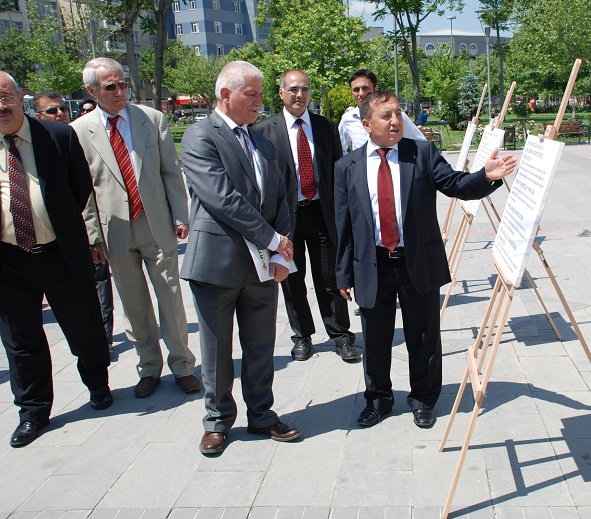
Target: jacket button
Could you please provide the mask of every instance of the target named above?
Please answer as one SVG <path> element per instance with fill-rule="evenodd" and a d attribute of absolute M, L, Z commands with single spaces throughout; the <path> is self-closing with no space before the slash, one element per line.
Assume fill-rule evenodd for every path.
<path fill-rule="evenodd" d="M 377 265 L 376 261 L 373 261 L 373 266 L 376 267 L 377 267 Z"/>
<path fill-rule="evenodd" d="M 295 207 L 295 209 L 294 207 L 292 211 L 295 213 L 297 213 L 297 207 Z"/>

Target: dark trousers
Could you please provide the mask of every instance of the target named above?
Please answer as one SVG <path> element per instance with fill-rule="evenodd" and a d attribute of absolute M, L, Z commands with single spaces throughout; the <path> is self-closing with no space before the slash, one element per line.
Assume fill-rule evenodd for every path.
<path fill-rule="evenodd" d="M 104 328 L 107 338 L 107 342 L 112 345 L 113 341 L 113 310 L 114 306 L 113 301 L 113 292 L 110 269 L 107 261 L 103 264 L 100 263 L 95 265 L 95 274 L 94 278 L 97 295 L 99 299 Z"/>
<path fill-rule="evenodd" d="M 406 401 L 412 409 L 433 408 L 441 392 L 442 380 L 442 358 L 439 311 L 440 305 L 439 290 L 422 295 L 416 292 L 410 281 L 404 258 L 393 259 L 377 256 L 378 286 L 376 302 L 374 308 L 361 308 L 362 327 L 364 339 L 364 349 L 363 360 L 366 388 L 364 395 L 368 405 L 387 412 L 391 410 L 394 402 L 390 374 L 392 350 L 396 312 L 396 300 L 399 299 L 403 320 L 403 327 L 409 360 L 410 392 Z"/>
<path fill-rule="evenodd" d="M 335 270 L 336 248 L 330 239 L 323 217 L 321 203 L 317 201 L 308 206 L 297 208 L 296 230 L 293 239 L 295 264 L 298 271 L 289 275 L 287 279 L 281 283 L 290 325 L 294 333 L 292 337 L 294 342 L 302 338 L 309 337 L 316 331 L 307 296 L 307 288 L 305 283 L 306 269 L 306 257 L 305 252 L 307 247 L 314 286 L 321 316 L 328 335 L 337 344 L 354 343 L 355 335 L 349 331 L 350 323 L 346 301 L 338 293 Z"/>
<path fill-rule="evenodd" d="M 20 407 L 20 421 L 43 421 L 49 418 L 53 401 L 52 367 L 49 345 L 43 329 L 42 301 L 44 294 L 64 334 L 73 355 L 78 357 L 77 367 L 83 382 L 91 391 L 108 385 L 109 352 L 94 283 L 91 279 L 84 285 L 76 284 L 69 273 L 57 244 L 44 253 L 32 254 L 3 243 L 0 258 L 0 333 L 8 358 L 11 388 L 15 398 L 15 404 Z"/>

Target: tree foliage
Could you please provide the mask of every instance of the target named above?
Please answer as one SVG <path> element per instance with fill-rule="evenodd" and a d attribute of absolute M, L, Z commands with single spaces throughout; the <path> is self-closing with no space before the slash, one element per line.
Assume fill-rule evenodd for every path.
<path fill-rule="evenodd" d="M 355 106 L 355 102 L 349 86 L 342 85 L 332 88 L 328 93 L 328 100 L 330 104 L 330 108 L 331 118 L 335 121 L 339 121 L 348 108 Z"/>
<path fill-rule="evenodd" d="M 440 49 L 431 56 L 425 57 L 421 62 L 422 97 L 434 101 L 440 100 L 445 89 L 452 83 L 457 85 L 465 73 L 467 68 L 466 61 L 461 57 L 455 57 L 445 54 L 443 49 Z"/>
<path fill-rule="evenodd" d="M 460 81 L 459 88 L 458 111 L 461 120 L 467 120 L 471 119 L 476 115 L 483 87 L 476 75 L 475 75 L 469 67 Z"/>
<path fill-rule="evenodd" d="M 413 88 L 415 111 L 418 117 L 421 99 L 420 90 L 419 52 L 417 42 L 417 35 L 421 23 L 434 12 L 440 16 L 444 14 L 443 6 L 446 5 L 449 10 L 460 10 L 464 5 L 463 0 L 371 0 L 378 8 L 374 14 L 375 19 L 382 19 L 389 13 L 393 15 L 396 21 L 396 30 L 393 36 L 403 50 L 410 68 L 413 80 Z"/>
<path fill-rule="evenodd" d="M 366 27 L 362 18 L 346 16 L 346 7 L 341 0 L 324 0 L 320 3 L 316 0 L 263 0 L 259 3 L 260 15 L 259 20 L 265 21 L 267 16 L 273 17 L 268 44 L 274 51 L 274 61 L 273 68 L 282 72 L 295 68 L 301 70 L 310 77 L 314 94 L 321 100 L 323 115 L 331 115 L 326 112 L 328 106 L 325 97 L 327 91 L 340 84 L 346 84 L 350 70 L 357 67 L 364 57 L 365 46 L 361 39 Z"/>
<path fill-rule="evenodd" d="M 13 76 L 19 86 L 26 85 L 27 75 L 32 68 L 33 63 L 22 50 L 25 49 L 28 42 L 28 38 L 19 29 L 13 28 L 0 37 L 0 70 L 7 72 Z"/>

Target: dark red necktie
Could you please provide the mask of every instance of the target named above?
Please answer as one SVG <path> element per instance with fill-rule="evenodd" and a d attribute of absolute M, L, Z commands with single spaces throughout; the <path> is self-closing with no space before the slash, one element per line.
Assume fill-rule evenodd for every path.
<path fill-rule="evenodd" d="M 15 143 L 15 135 L 5 135 L 4 139 L 9 144 L 8 157 L 9 186 L 10 196 L 10 202 L 9 209 L 12 215 L 17 245 L 26 251 L 31 252 L 36 243 L 36 237 L 32 214 L 30 197 L 27 185 L 27 179 L 21 156 Z"/>
<path fill-rule="evenodd" d="M 117 127 L 117 123 L 120 117 L 119 115 L 108 118 L 111 126 L 110 131 L 110 142 L 112 147 L 118 164 L 123 177 L 128 195 L 130 218 L 133 221 L 142 213 L 143 207 L 139 193 L 137 182 L 127 147 Z"/>
<path fill-rule="evenodd" d="M 311 200 L 314 196 L 316 192 L 313 163 L 309 143 L 302 126 L 303 120 L 298 118 L 295 122 L 298 126 L 297 141 L 298 165 L 299 165 L 300 185 L 302 194 L 306 199 Z"/>
<path fill-rule="evenodd" d="M 378 177 L 377 184 L 381 240 L 384 247 L 390 250 L 394 250 L 400 241 L 396 210 L 391 170 L 385 155 L 391 150 L 388 148 L 377 148 L 377 152 L 381 160 L 378 170 Z"/>

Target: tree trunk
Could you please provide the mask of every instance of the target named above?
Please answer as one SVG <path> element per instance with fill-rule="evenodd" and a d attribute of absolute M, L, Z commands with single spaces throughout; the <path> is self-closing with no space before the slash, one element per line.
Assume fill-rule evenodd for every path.
<path fill-rule="evenodd" d="M 156 23 L 156 38 L 154 72 L 154 79 L 152 85 L 154 109 L 161 110 L 163 71 L 163 59 L 166 43 L 168 38 L 167 33 L 166 20 L 168 11 L 170 8 L 172 0 L 158 0 L 157 4 L 158 8 L 153 11 Z"/>
<path fill-rule="evenodd" d="M 499 24 L 497 20 L 496 28 L 497 44 L 499 55 L 499 90 L 500 106 L 503 107 L 504 103 L 504 80 L 503 75 L 504 77 L 503 66 L 503 52 L 502 43 L 500 39 L 500 33 Z"/>
<path fill-rule="evenodd" d="M 139 82 L 139 76 L 136 61 L 133 34 L 133 21 L 130 28 L 128 27 L 123 31 L 125 39 L 127 62 L 129 69 L 129 74 L 131 90 L 131 102 L 137 104 L 141 101 Z"/>

